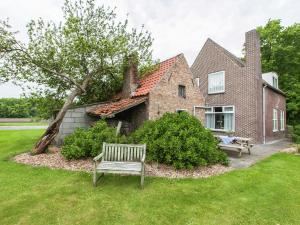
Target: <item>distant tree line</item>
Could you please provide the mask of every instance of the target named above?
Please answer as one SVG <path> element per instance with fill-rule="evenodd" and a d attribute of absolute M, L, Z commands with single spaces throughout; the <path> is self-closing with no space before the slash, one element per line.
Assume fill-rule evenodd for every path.
<path fill-rule="evenodd" d="M 0 118 L 34 118 L 32 117 L 43 119 L 48 119 L 54 116 L 57 111 L 62 104 L 62 100 L 53 98 L 53 96 L 49 95 L 47 97 L 35 96 L 32 95 L 31 97 L 15 98 L 0 98 Z"/>
<path fill-rule="evenodd" d="M 26 98 L 1 98 L 0 101 L 0 118 L 25 118 L 36 117 L 37 113 L 35 105 L 30 99 Z"/>

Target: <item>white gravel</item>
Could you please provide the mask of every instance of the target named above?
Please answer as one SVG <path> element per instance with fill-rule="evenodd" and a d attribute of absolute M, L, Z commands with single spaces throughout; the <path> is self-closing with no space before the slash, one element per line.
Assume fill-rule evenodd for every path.
<path fill-rule="evenodd" d="M 74 171 L 84 171 L 91 172 L 93 169 L 92 158 L 77 160 L 68 160 L 64 159 L 62 155 L 57 151 L 53 151 L 52 153 L 42 154 L 32 156 L 28 153 L 21 154 L 14 157 L 13 160 L 19 163 L 35 166 L 41 166 L 48 167 L 56 169 L 64 169 Z M 192 170 L 183 169 L 181 170 L 176 170 L 171 166 L 161 164 L 153 163 L 147 163 L 146 166 L 146 175 L 151 176 L 171 178 L 204 178 L 221 174 L 225 173 L 232 170 L 233 168 L 220 165 L 216 165 L 203 167 L 199 167 Z"/>

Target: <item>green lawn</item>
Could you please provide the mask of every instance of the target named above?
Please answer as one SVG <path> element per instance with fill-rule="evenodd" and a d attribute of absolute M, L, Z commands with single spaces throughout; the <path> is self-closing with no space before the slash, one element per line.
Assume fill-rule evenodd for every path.
<path fill-rule="evenodd" d="M 0 122 L 0 126 L 43 126 L 47 125 L 47 123 L 37 122 L 20 122 L 22 123 L 17 122 L 13 123 L 13 122 L 8 123 Z"/>
<path fill-rule="evenodd" d="M 145 178 L 145 190 L 139 190 L 139 177 L 117 176 L 105 176 L 100 185 L 96 189 L 92 186 L 90 174 L 82 172 L 74 172 L 44 168 L 34 168 L 9 161 L 8 158 L 17 153 L 29 150 L 36 139 L 42 131 L 37 130 L 33 131 L 0 131 L 0 224 L 138 224 L 256 224 L 299 224 L 300 218 L 300 157 L 286 154 L 277 154 L 248 169 L 238 170 L 219 176 L 207 179 L 199 179 L 171 180 L 160 178 Z"/>

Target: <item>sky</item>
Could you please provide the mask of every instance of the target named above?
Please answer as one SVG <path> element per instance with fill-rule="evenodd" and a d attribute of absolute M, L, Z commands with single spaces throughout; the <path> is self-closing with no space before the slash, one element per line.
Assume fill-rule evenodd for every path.
<path fill-rule="evenodd" d="M 153 48 L 153 56 L 158 59 L 163 60 L 183 52 L 190 65 L 191 65 L 202 47 L 207 38 L 211 38 L 219 44 L 237 56 L 241 56 L 241 52 L 244 41 L 244 35 L 246 31 L 254 29 L 258 26 L 263 25 L 270 19 L 281 19 L 283 25 L 287 26 L 300 21 L 300 1 L 296 0 L 196 0 L 97 0 L 97 5 L 103 5 L 112 7 L 116 7 L 116 12 L 121 20 L 128 16 L 130 26 L 138 28 L 144 25 L 147 30 L 151 32 L 154 39 Z M 27 41 L 26 24 L 32 19 L 41 18 L 58 22 L 62 20 L 62 13 L 61 8 L 65 0 L 0 0 L 0 19 L 4 19 L 9 18 L 10 23 L 14 29 L 19 31 L 18 38 L 23 41 Z M 0 84 L 0 97 L 18 97 L 23 91 L 9 82 L 5 84 Z"/>

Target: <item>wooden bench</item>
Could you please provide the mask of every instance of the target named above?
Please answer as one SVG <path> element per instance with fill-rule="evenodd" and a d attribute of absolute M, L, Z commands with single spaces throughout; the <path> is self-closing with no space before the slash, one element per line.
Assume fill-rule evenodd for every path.
<path fill-rule="evenodd" d="M 219 145 L 218 143 L 219 148 L 225 150 L 234 150 L 238 151 L 239 155 L 240 158 L 242 155 L 242 151 L 246 149 L 244 146 L 237 144 L 224 144 L 220 143 Z M 249 153 L 250 155 L 250 150 Z"/>
<path fill-rule="evenodd" d="M 101 174 L 102 177 L 105 173 L 124 174 L 133 174 L 141 176 L 141 186 L 143 189 L 144 183 L 145 164 L 146 150 L 146 144 L 141 145 L 125 144 L 119 144 L 107 143 L 103 143 L 102 153 L 97 156 L 93 159 L 94 163 L 94 168 L 93 183 L 95 187 L 99 178 L 97 178 L 97 173 Z"/>

